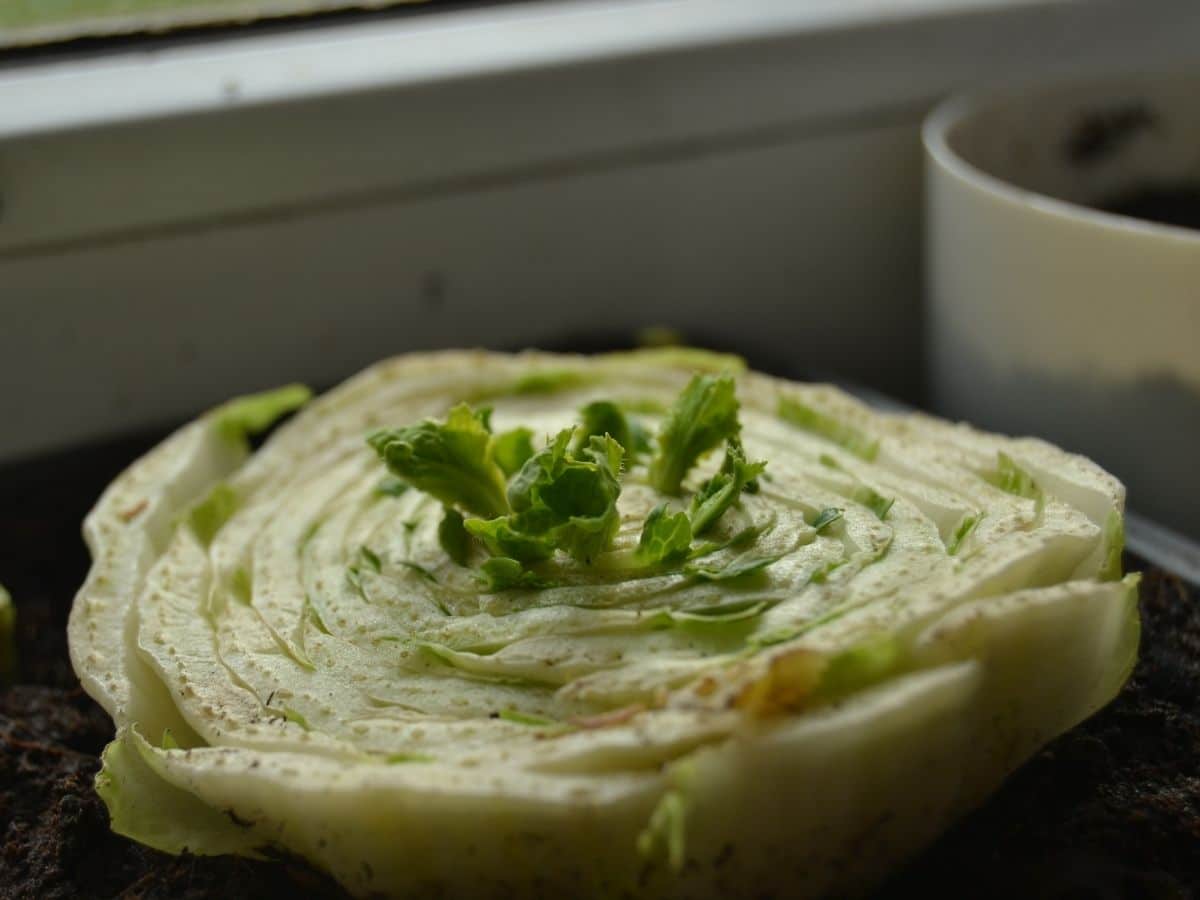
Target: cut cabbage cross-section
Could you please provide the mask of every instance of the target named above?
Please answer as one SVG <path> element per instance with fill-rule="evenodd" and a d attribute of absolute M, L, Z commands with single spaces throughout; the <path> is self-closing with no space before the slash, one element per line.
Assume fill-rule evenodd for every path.
<path fill-rule="evenodd" d="M 1036 748 L 1108 702 L 1130 673 L 1139 630 L 1132 580 L 1118 580 L 1123 487 L 1096 465 L 1037 440 L 1003 438 L 920 415 L 879 415 L 832 387 L 796 384 L 745 371 L 736 358 L 671 349 L 592 357 L 452 352 L 389 359 L 310 403 L 252 453 L 244 435 L 307 399 L 297 387 L 226 405 L 180 430 L 117 478 L 85 522 L 94 564 L 70 617 L 71 658 L 85 687 L 113 717 L 117 732 L 97 781 L 116 831 L 168 852 L 300 855 L 361 896 L 807 896 L 863 891 L 988 793 Z M 538 461 L 552 477 L 572 466 L 605 492 L 588 552 L 516 544 L 505 512 L 528 503 Z M 409 484 L 380 460 L 412 466 L 402 442 L 454 426 L 475 472 L 463 490 L 425 470 Z"/>

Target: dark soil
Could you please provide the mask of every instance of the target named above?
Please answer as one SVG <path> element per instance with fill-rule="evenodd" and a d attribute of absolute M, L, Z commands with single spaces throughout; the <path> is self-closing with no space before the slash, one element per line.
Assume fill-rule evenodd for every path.
<path fill-rule="evenodd" d="M 1163 572 L 1150 570 L 1142 585 L 1143 643 L 1141 662 L 1125 691 L 1108 709 L 1053 743 L 1013 776 L 995 797 L 894 878 L 881 893 L 881 897 L 963 898 L 1190 898 L 1200 885 L 1200 594 Z M 78 535 L 79 523 L 101 487 L 150 443 L 134 439 L 0 471 L 0 581 L 10 589 L 17 605 L 21 670 L 17 684 L 0 692 L 0 898 L 330 898 L 343 896 L 328 880 L 299 864 L 220 858 L 169 857 L 111 834 L 104 809 L 91 787 L 100 751 L 113 732 L 107 716 L 79 689 L 67 659 L 64 624 L 72 597 L 86 570 L 87 557 Z"/>
<path fill-rule="evenodd" d="M 104 712 L 79 687 L 68 660 L 65 626 L 71 601 L 87 570 L 88 555 L 80 537 L 80 523 L 102 489 L 120 470 L 161 438 L 162 430 L 42 458 L 0 470 L 0 582 L 11 592 L 18 611 L 19 676 L 15 685 L 0 688 L 0 900 L 116 898 L 191 900 L 206 898 L 345 897 L 328 879 L 306 867 L 288 862 L 264 863 L 229 857 L 172 857 L 143 847 L 110 832 L 105 808 L 92 789 L 101 751 L 113 734 L 113 725 Z"/>
<path fill-rule="evenodd" d="M 1130 682 L 1112 705 L 1052 743 L 1015 774 L 983 808 L 975 812 L 890 882 L 882 895 L 888 898 L 909 896 L 1023 898 L 1193 898 L 1200 892 L 1200 593 L 1176 578 L 1127 557 L 1126 567 L 1145 570 L 1141 593 L 1142 631 L 1141 657 Z"/>

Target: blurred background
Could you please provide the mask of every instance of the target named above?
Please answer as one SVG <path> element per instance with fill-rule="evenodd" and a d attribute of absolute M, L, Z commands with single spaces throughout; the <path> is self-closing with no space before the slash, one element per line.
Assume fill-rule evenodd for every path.
<path fill-rule="evenodd" d="M 1070 391 L 1038 416 L 1024 416 L 1046 383 L 1023 369 L 1021 386 L 981 370 L 998 320 L 973 312 L 950 328 L 923 286 L 923 119 L 941 99 L 964 90 L 1200 65 L 1200 5 L 1192 0 L 566 0 L 411 4 L 368 12 L 334 0 L 16 0 L 0 9 L 0 310 L 0 465 L 180 421 L 229 396 L 296 379 L 327 387 L 380 357 L 412 349 L 459 346 L 595 349 L 629 344 L 647 326 L 666 326 L 690 342 L 738 351 L 759 367 L 792 377 L 840 379 L 989 427 L 1045 434 L 1094 455 L 1137 480 L 1143 456 L 1115 452 L 1124 419 L 1108 415 L 1109 381 L 1095 381 L 1084 407 Z M 1200 534 L 1198 487 L 1161 474 L 1147 476 L 1193 498 L 1190 508 L 1160 497 L 1137 506 L 1178 529 Z M 1200 376 L 1175 377 L 1167 364 L 1164 415 L 1200 428 Z M 1200 339 L 1200 298 L 1170 326 Z M 1082 334 L 1107 316 L 1106 299 L 1072 324 Z M 1108 419 L 1106 434 L 1070 427 L 1064 408 L 1086 422 Z M 1075 373 L 1125 351 L 1084 351 Z M 1193 454 L 1160 433 L 1189 471 Z M 1041 358 L 1067 352 L 1050 339 L 1037 345 Z M 970 220 L 954 219 L 950 234 L 972 233 Z M 978 294 L 968 278 L 943 290 Z"/>

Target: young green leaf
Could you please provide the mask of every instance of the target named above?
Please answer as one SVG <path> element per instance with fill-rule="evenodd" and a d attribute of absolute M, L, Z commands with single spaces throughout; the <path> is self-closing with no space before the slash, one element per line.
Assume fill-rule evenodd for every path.
<path fill-rule="evenodd" d="M 586 565 L 590 565 L 596 556 L 604 552 L 609 548 L 620 524 L 619 517 L 615 505 L 601 515 L 576 517 L 554 531 L 558 546 L 575 559 Z"/>
<path fill-rule="evenodd" d="M 692 548 L 688 555 L 688 559 L 697 559 L 731 547 L 740 549 L 750 546 L 766 531 L 772 527 L 772 523 L 760 523 L 746 526 L 724 541 L 705 541 Z"/>
<path fill-rule="evenodd" d="M 619 526 L 616 502 L 621 490 L 618 474 L 623 449 L 610 437 L 591 437 L 587 446 L 577 457 L 567 452 L 573 430 L 565 429 L 545 448 L 534 455 L 514 478 L 508 489 L 508 500 L 515 515 L 509 519 L 513 530 L 522 534 L 548 536 L 556 547 L 585 563 L 608 548 Z"/>
<path fill-rule="evenodd" d="M 356 566 L 352 565 L 347 567 L 346 574 L 347 581 L 354 590 L 364 602 L 370 603 L 371 601 L 362 583 L 362 575 L 361 570 Z"/>
<path fill-rule="evenodd" d="M 231 591 L 235 599 L 245 605 L 251 605 L 253 597 L 253 591 L 251 577 L 247 569 L 239 566 L 233 573 L 230 583 Z"/>
<path fill-rule="evenodd" d="M 493 556 L 513 558 L 525 564 L 550 558 L 556 548 L 555 538 L 551 532 L 527 533 L 520 531 L 514 526 L 521 524 L 521 516 L 506 516 L 493 519 L 467 519 L 464 523 L 466 533 L 479 539 Z"/>
<path fill-rule="evenodd" d="M 651 485 L 660 492 L 671 495 L 678 494 L 682 480 L 701 456 L 738 432 L 738 402 L 735 395 L 735 384 L 732 376 L 695 375 L 669 412 L 658 434 L 658 449 L 650 464 L 649 475 Z"/>
<path fill-rule="evenodd" d="M 206 498 L 194 506 L 188 514 L 188 521 L 192 531 L 201 544 L 206 547 L 210 545 L 218 532 L 236 511 L 239 505 L 239 497 L 232 487 L 222 482 L 213 487 Z"/>
<path fill-rule="evenodd" d="M 292 384 L 280 388 L 236 398 L 222 405 L 213 414 L 213 428 L 224 439 L 239 445 L 245 445 L 249 436 L 258 434 L 268 429 L 279 419 L 306 404 L 312 398 L 312 391 L 304 385 Z"/>
<path fill-rule="evenodd" d="M 494 445 L 494 458 L 507 477 L 516 473 L 535 452 L 532 442 L 533 433 L 531 429 L 523 427 L 519 427 L 495 436 Z"/>
<path fill-rule="evenodd" d="M 609 546 L 619 525 L 616 500 L 620 493 L 619 472 L 623 451 L 619 443 L 610 437 L 591 436 L 583 449 L 573 455 L 569 450 L 573 429 L 566 429 L 525 463 L 509 485 L 507 499 L 514 513 L 489 519 L 467 519 L 464 524 L 468 533 L 480 539 L 491 554 L 527 564 L 551 557 L 556 550 L 561 550 L 586 563 Z"/>
<path fill-rule="evenodd" d="M 819 534 L 843 517 L 843 509 L 832 507 L 828 507 L 821 510 L 812 523 L 812 527 Z"/>
<path fill-rule="evenodd" d="M 637 851 L 644 859 L 651 859 L 661 846 L 665 852 L 668 865 L 671 871 L 678 872 L 682 870 L 685 861 L 686 839 L 686 804 L 681 791 L 672 789 L 666 792 L 656 806 L 646 827 L 637 838 Z"/>
<path fill-rule="evenodd" d="M 746 553 L 720 566 L 691 563 L 684 567 L 685 574 L 704 581 L 719 582 L 743 577 L 757 573 L 781 559 L 782 555 L 758 555 Z"/>
<path fill-rule="evenodd" d="M 978 514 L 967 514 L 962 518 L 946 545 L 947 555 L 957 555 L 963 544 L 977 526 L 982 516 Z"/>
<path fill-rule="evenodd" d="M 360 549 L 360 554 L 365 562 L 377 573 L 381 572 L 382 568 L 382 562 L 378 555 L 368 547 L 364 545 Z"/>
<path fill-rule="evenodd" d="M 687 556 L 692 537 L 692 527 L 687 514 L 683 512 L 668 513 L 668 506 L 665 502 L 655 507 L 644 522 L 636 554 L 639 563 L 645 565 L 656 565 L 677 561 Z"/>
<path fill-rule="evenodd" d="M 455 509 L 451 507 L 445 507 L 443 517 L 439 524 L 438 531 L 439 544 L 451 559 L 459 565 L 466 565 L 469 555 L 471 538 L 464 525 L 463 516 Z"/>
<path fill-rule="evenodd" d="M 759 477 L 764 476 L 767 463 L 766 459 L 749 463 L 739 433 L 727 440 L 727 449 L 721 472 L 734 475 L 742 481 L 744 492 L 751 494 L 756 494 L 760 491 Z"/>
<path fill-rule="evenodd" d="M 306 731 L 309 731 L 311 727 L 308 722 L 305 716 L 298 711 L 285 705 L 282 709 L 283 716 L 289 722 L 296 724 Z"/>
<path fill-rule="evenodd" d="M 303 620 L 311 623 L 321 632 L 327 635 L 332 634 L 325 621 L 325 616 L 320 605 L 315 601 L 311 595 L 306 595 L 302 616 Z"/>
<path fill-rule="evenodd" d="M 636 420 L 629 420 L 631 446 L 627 448 L 630 457 L 643 455 L 651 453 L 653 449 L 652 433 L 641 423 Z"/>
<path fill-rule="evenodd" d="M 406 568 L 412 571 L 427 581 L 437 583 L 437 576 L 427 568 L 419 564 L 409 560 L 398 560 L 397 564 Z"/>
<path fill-rule="evenodd" d="M 541 486 L 552 480 L 565 464 L 572 435 L 572 429 L 563 429 L 543 449 L 535 453 L 514 476 L 507 488 L 507 503 L 514 512 L 527 512 L 539 505 L 538 491 Z"/>
<path fill-rule="evenodd" d="M 589 437 L 587 444 L 576 453 L 578 458 L 591 461 L 604 470 L 614 479 L 618 478 L 622 470 L 622 466 L 625 453 L 623 446 L 610 436 L 593 435 Z"/>
<path fill-rule="evenodd" d="M 469 512 L 488 517 L 506 514 L 509 510 L 505 498 L 506 480 L 504 472 L 494 458 L 494 440 L 488 428 L 488 411 L 473 411 L 464 403 L 451 410 L 444 424 L 429 420 L 407 427 L 376 432 L 367 440 L 391 471 L 412 485 L 449 505 L 458 506 Z"/>
<path fill-rule="evenodd" d="M 868 486 L 859 484 L 851 495 L 854 501 L 870 509 L 881 521 L 886 519 L 888 513 L 895 502 L 895 498 L 884 497 Z"/>
<path fill-rule="evenodd" d="M 582 426 L 576 439 L 578 448 L 584 448 L 592 436 L 602 437 L 608 435 L 618 442 L 626 453 L 632 455 L 636 448 L 630 423 L 619 406 L 611 401 L 595 401 L 583 407 L 580 411 Z"/>
<path fill-rule="evenodd" d="M 985 480 L 1002 490 L 1008 493 L 1028 499 L 1038 500 L 1042 498 L 1043 492 L 1031 475 L 1023 469 L 1007 454 L 1001 451 L 997 455 L 997 465 L 995 470 L 984 474 Z"/>
<path fill-rule="evenodd" d="M 737 500 L 743 490 L 757 489 L 756 479 L 765 469 L 766 461 L 748 463 L 740 439 L 733 437 L 726 441 L 726 455 L 720 471 L 703 484 L 692 500 L 689 512 L 693 533 L 698 536 L 710 529 Z"/>
<path fill-rule="evenodd" d="M 722 471 L 707 480 L 692 498 L 688 514 L 691 520 L 693 533 L 701 535 L 712 527 L 726 510 L 734 504 L 743 486 L 739 484 L 735 476 Z"/>
<path fill-rule="evenodd" d="M 860 429 L 815 409 L 793 398 L 781 396 L 778 407 L 778 416 L 786 422 L 836 443 L 855 455 L 867 461 L 873 461 L 878 453 L 879 441 L 872 438 Z"/>
<path fill-rule="evenodd" d="M 524 569 L 520 562 L 514 559 L 505 557 L 493 557 L 485 562 L 481 568 L 481 578 L 485 590 L 490 593 L 494 593 L 511 589 L 540 589 L 554 586 L 552 582 L 547 581 L 531 571 Z"/>

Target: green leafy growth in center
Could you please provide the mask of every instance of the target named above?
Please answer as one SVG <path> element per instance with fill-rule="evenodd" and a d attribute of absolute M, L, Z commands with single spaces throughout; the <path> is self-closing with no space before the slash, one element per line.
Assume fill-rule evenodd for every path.
<path fill-rule="evenodd" d="M 739 432 L 738 410 L 739 405 L 735 395 L 735 383 L 732 376 L 695 375 L 667 414 L 658 435 L 658 449 L 650 464 L 649 477 L 652 486 L 663 494 L 678 495 L 683 478 L 702 456 Z"/>
<path fill-rule="evenodd" d="M 468 512 L 487 517 L 506 515 L 509 510 L 505 496 L 506 480 L 504 471 L 495 459 L 494 440 L 489 427 L 487 410 L 474 411 L 465 403 L 450 410 L 445 424 L 428 419 L 412 426 L 375 432 L 368 440 L 390 471 L 415 487 L 451 506 L 457 506 Z"/>
<path fill-rule="evenodd" d="M 591 436 L 586 446 L 576 453 L 569 450 L 574 429 L 564 429 L 547 446 L 530 458 L 515 476 L 508 488 L 507 497 L 512 513 L 489 521 L 466 520 L 467 530 L 481 539 L 492 553 L 528 562 L 547 558 L 558 548 L 586 564 L 610 545 L 619 525 L 616 502 L 621 490 L 619 475 L 624 449 L 610 436 Z"/>
<path fill-rule="evenodd" d="M 727 439 L 725 459 L 719 472 L 705 482 L 692 499 L 689 513 L 693 534 L 701 535 L 711 528 L 719 519 L 738 499 L 743 490 L 752 494 L 758 490 L 757 478 L 766 468 L 766 461 L 748 462 L 740 440 L 735 436 Z"/>
<path fill-rule="evenodd" d="M 496 436 L 494 447 L 494 458 L 507 477 L 516 473 L 535 452 L 532 442 L 533 434 L 531 429 L 523 427 L 518 427 Z"/>
<path fill-rule="evenodd" d="M 683 512 L 669 513 L 667 503 L 662 503 L 654 508 L 644 523 L 636 553 L 638 563 L 644 565 L 655 565 L 682 560 L 688 556 L 693 533 L 692 525 L 687 514 Z"/>
<path fill-rule="evenodd" d="M 637 451 L 637 443 L 632 426 L 623 411 L 615 402 L 601 400 L 590 403 L 580 410 L 582 426 L 576 439 L 577 447 L 581 449 L 586 446 L 591 437 L 609 435 L 623 447 L 630 456 Z"/>
<path fill-rule="evenodd" d="M 540 589 L 554 586 L 553 582 L 547 580 L 536 573 L 525 568 L 518 560 L 506 557 L 493 557 L 485 562 L 480 569 L 480 579 L 485 590 L 492 593 L 513 589 Z"/>
<path fill-rule="evenodd" d="M 562 551 L 587 566 L 609 549 L 621 523 L 616 503 L 621 491 L 620 474 L 636 452 L 652 452 L 643 428 L 627 417 L 619 404 L 601 399 L 581 408 L 582 427 L 563 429 L 538 452 L 532 448 L 532 430 L 520 427 L 496 436 L 490 431 L 490 410 L 474 411 L 464 403 L 451 409 L 444 423 L 428 419 L 412 426 L 378 431 L 367 440 L 395 478 L 442 501 L 446 509 L 438 531 L 439 542 L 451 560 L 466 566 L 474 539 L 493 557 L 481 566 L 479 577 L 488 591 L 552 586 L 530 567 Z M 648 516 L 633 558 L 640 567 L 679 563 L 741 541 L 705 544 L 698 553 L 691 550 L 692 540 L 711 528 L 744 492 L 754 493 L 767 463 L 748 461 L 739 438 L 738 404 L 732 375 L 697 374 L 666 414 L 649 467 L 649 480 L 660 492 L 677 495 L 687 474 L 703 455 L 724 443 L 727 451 L 721 469 L 704 483 L 685 511 L 672 511 L 663 503 Z M 717 581 L 754 573 L 775 560 L 767 557 L 745 557 L 726 567 L 695 567 L 692 576 Z M 757 536 L 756 529 L 738 533 Z"/>
<path fill-rule="evenodd" d="M 464 526 L 464 519 L 459 511 L 447 506 L 438 528 L 438 539 L 442 548 L 455 563 L 465 566 L 469 557 L 471 538 Z"/>

